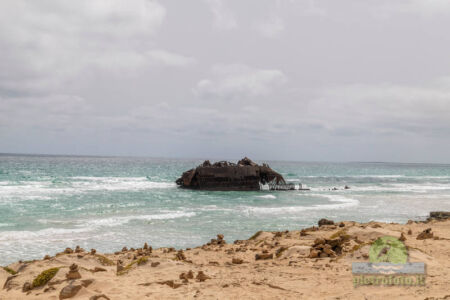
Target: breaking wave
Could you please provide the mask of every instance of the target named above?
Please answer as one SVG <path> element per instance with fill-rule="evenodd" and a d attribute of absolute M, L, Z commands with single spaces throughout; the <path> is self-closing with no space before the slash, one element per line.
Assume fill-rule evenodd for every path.
<path fill-rule="evenodd" d="M 0 182 L 1 187 L 0 192 L 0 199 L 4 198 L 17 197 L 24 199 L 48 199 L 53 195 L 65 194 L 63 195 L 80 194 L 95 191 L 116 191 L 161 189 L 174 188 L 177 184 L 170 182 L 160 182 L 150 181 L 145 177 L 68 177 L 58 181 L 25 181 L 13 182 L 9 181 Z"/>
<path fill-rule="evenodd" d="M 240 208 L 245 212 L 260 214 L 287 214 L 313 210 L 326 210 L 345 209 L 358 206 L 360 202 L 356 199 L 351 198 L 340 195 L 315 195 L 315 196 L 327 198 L 329 202 L 335 202 L 330 204 L 320 204 L 309 206 L 295 206 L 273 207 L 255 207 L 245 206 Z"/>

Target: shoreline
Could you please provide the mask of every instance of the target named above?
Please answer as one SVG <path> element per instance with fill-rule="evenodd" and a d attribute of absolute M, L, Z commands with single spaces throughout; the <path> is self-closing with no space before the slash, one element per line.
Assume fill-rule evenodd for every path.
<path fill-rule="evenodd" d="M 450 295 L 447 284 L 450 273 L 450 215 L 431 214 L 431 218 L 424 221 L 409 221 L 405 224 L 376 222 L 360 223 L 352 221 L 334 222 L 324 219 L 319 221 L 320 225 L 293 231 L 265 232 L 260 230 L 247 240 L 228 241 L 220 234 L 205 245 L 178 251 L 168 247 L 153 249 L 147 244 L 138 249 L 124 247 L 120 252 L 102 254 L 90 249 L 68 248 L 54 256 L 47 256 L 41 260 L 13 263 L 0 269 L 0 299 L 129 299 L 162 298 L 170 299 L 193 298 L 203 299 L 234 298 L 273 299 L 279 298 L 356 299 L 367 297 L 371 299 L 391 298 L 404 299 L 434 297 L 438 300 Z M 351 262 L 368 262 L 370 244 L 382 236 L 391 236 L 403 239 L 408 251 L 410 262 L 424 262 L 427 267 L 426 282 L 424 286 L 388 286 L 384 287 L 366 286 L 353 287 Z M 328 249 L 317 245 L 321 241 L 335 245 Z M 432 234 L 423 234 L 429 227 Z M 422 234 L 423 239 L 417 239 Z"/>

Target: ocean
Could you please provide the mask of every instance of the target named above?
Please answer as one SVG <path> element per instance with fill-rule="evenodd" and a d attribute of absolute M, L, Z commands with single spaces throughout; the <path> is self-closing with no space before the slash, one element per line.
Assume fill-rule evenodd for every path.
<path fill-rule="evenodd" d="M 224 234 L 227 241 L 248 238 L 258 230 L 296 230 L 316 224 L 321 217 L 336 220 L 405 222 L 409 219 L 425 219 L 431 210 L 450 210 L 450 165 L 430 164 L 296 162 L 266 161 L 270 166 L 292 182 L 300 182 L 310 188 L 310 191 L 272 191 L 238 192 L 194 191 L 177 188 L 174 182 L 182 172 L 200 164 L 203 160 L 110 157 L 0 155 L 0 266 L 19 260 L 41 259 L 47 254 L 53 255 L 68 247 L 79 245 L 87 250 L 94 248 L 102 252 L 112 252 L 120 250 L 124 246 L 137 248 L 147 242 L 154 247 L 168 246 L 181 248 L 197 246 L 207 242 L 219 233 Z M 343 189 L 346 184 L 350 189 Z"/>

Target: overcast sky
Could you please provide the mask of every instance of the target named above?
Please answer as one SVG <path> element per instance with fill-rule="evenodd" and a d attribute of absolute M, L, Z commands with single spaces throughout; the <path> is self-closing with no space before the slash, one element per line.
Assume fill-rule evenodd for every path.
<path fill-rule="evenodd" d="M 140 0 L 1 0 L 0 5 L 0 152 L 63 154 L 130 155 L 166 157 L 237 158 L 245 155 L 257 159 L 336 161 L 450 162 L 450 0 L 327 0 L 244 1 L 240 0 L 155 1 Z"/>

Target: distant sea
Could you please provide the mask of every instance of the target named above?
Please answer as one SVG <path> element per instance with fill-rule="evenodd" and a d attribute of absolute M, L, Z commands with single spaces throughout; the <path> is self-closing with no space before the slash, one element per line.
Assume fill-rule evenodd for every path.
<path fill-rule="evenodd" d="M 362 163 L 267 162 L 274 169 L 282 174 L 289 181 L 300 182 L 309 187 L 310 191 L 212 192 L 186 190 L 177 188 L 174 181 L 182 172 L 200 164 L 202 160 L 186 160 L 143 158 L 0 155 L 0 265 L 7 264 L 20 259 L 25 260 L 42 258 L 47 254 L 53 255 L 67 247 L 79 245 L 87 250 L 94 248 L 102 252 L 119 251 L 123 246 L 140 247 L 146 242 L 154 247 L 171 246 L 179 248 L 197 246 L 207 242 L 221 232 L 229 242 L 249 237 L 258 230 L 292 230 L 315 225 L 320 218 L 338 220 L 405 222 L 409 219 L 425 219 L 429 212 L 435 210 L 450 210 L 450 165 L 430 164 Z M 350 186 L 348 190 L 343 189 L 345 185 Z"/>

